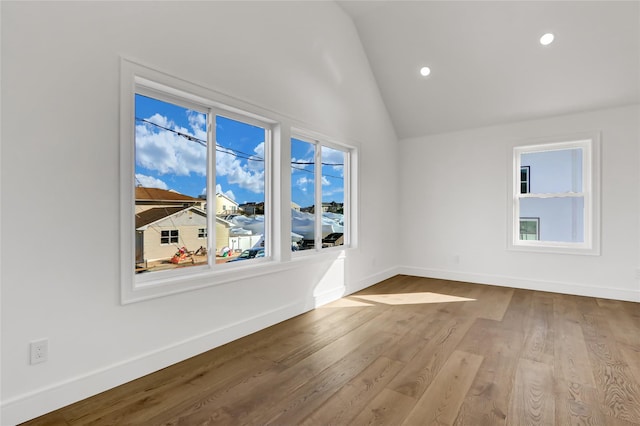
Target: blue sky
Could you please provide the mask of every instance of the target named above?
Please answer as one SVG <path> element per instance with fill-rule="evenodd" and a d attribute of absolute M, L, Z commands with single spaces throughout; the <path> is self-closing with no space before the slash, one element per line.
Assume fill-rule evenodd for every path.
<path fill-rule="evenodd" d="M 136 185 L 166 189 L 197 197 L 206 192 L 207 139 L 206 114 L 136 94 L 136 160 L 135 165 Z M 265 129 L 216 115 L 216 191 L 225 194 L 240 204 L 251 201 L 264 201 L 264 149 Z M 322 147 L 322 162 L 331 164 L 322 166 L 323 201 L 343 202 L 343 166 L 333 166 L 344 162 L 344 156 L 342 152 Z M 292 171 L 292 199 L 303 207 L 313 204 L 313 172 L 313 165 L 294 164 Z M 292 143 L 292 161 L 313 162 L 313 145 L 295 139 Z"/>

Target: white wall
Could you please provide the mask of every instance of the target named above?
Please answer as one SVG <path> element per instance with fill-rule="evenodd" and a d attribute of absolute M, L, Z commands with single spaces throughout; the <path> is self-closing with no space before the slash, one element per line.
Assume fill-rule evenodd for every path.
<path fill-rule="evenodd" d="M 636 273 L 639 264 L 639 231 L 640 109 L 637 105 L 619 108 L 411 139 L 401 141 L 401 199 L 407 208 L 403 210 L 401 241 L 402 250 L 401 271 L 417 275 L 620 299 L 640 301 L 640 289 Z M 532 139 L 567 135 L 596 130 L 602 131 L 602 243 L 600 256 L 566 255 L 507 251 L 508 183 L 511 176 L 512 147 Z"/>
<path fill-rule="evenodd" d="M 398 261 L 395 249 L 398 227 L 378 201 L 384 199 L 389 207 L 399 206 L 396 138 L 352 22 L 333 2 L 137 2 L 2 2 L 2 151 L 1 162 L 2 248 L 2 425 L 22 421 L 155 370 L 284 319 L 393 275 Z M 261 277 L 124 306 L 119 304 L 119 69 L 121 56 L 290 117 L 310 130 L 359 146 L 359 246 L 341 255 L 326 255 L 297 263 L 292 269 Z M 39 338 L 49 338 L 49 361 L 34 366 L 28 364 L 28 342 Z"/>

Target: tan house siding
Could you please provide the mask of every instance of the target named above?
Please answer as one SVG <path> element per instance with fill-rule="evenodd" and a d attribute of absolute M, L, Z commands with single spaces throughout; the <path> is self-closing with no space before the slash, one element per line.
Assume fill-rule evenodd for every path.
<path fill-rule="evenodd" d="M 199 229 L 207 228 L 206 217 L 192 210 L 186 210 L 150 225 L 144 231 L 144 255 L 147 261 L 151 261 L 171 258 L 179 248 L 184 247 L 189 251 L 195 251 L 201 246 L 206 246 L 207 238 L 198 238 Z M 174 230 L 178 230 L 178 243 L 161 244 L 161 230 L 169 231 Z"/>
<path fill-rule="evenodd" d="M 224 215 L 238 212 L 238 203 L 223 194 L 217 193 L 216 196 L 216 215 Z"/>
<path fill-rule="evenodd" d="M 216 252 L 220 252 L 223 247 L 229 246 L 229 226 L 222 222 L 216 220 Z"/>

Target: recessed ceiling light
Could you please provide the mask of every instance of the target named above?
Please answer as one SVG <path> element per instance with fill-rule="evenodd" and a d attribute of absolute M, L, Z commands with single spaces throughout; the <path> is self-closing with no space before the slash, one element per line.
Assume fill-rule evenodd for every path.
<path fill-rule="evenodd" d="M 425 77 L 429 75 L 430 75 L 431 71 L 430 68 L 425 66 L 420 69 L 420 74 Z"/>
<path fill-rule="evenodd" d="M 546 46 L 552 43 L 554 39 L 554 34 L 550 33 L 545 33 L 540 39 L 540 44 Z"/>

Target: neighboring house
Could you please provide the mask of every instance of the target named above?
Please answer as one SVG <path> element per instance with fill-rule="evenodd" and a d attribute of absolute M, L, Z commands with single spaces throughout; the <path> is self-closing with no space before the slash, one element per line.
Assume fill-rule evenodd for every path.
<path fill-rule="evenodd" d="M 189 251 L 195 251 L 202 246 L 207 248 L 207 237 L 208 233 L 206 212 L 196 207 L 153 207 L 136 214 L 136 263 L 170 259 L 180 247 L 184 247 Z M 229 245 L 229 230 L 233 225 L 229 222 L 220 218 L 216 217 L 216 247 L 223 247 Z"/>
<path fill-rule="evenodd" d="M 185 207 L 194 206 L 204 210 L 206 209 L 206 199 L 196 198 L 173 191 L 156 188 L 151 188 L 139 186 L 135 188 L 135 197 L 136 213 L 155 207 L 163 206 L 164 207 Z"/>
<path fill-rule="evenodd" d="M 322 212 L 336 213 L 343 214 L 344 204 L 333 201 L 331 202 L 322 202 Z M 313 204 L 312 206 L 304 207 L 299 209 L 300 212 L 314 213 L 315 211 Z"/>
<path fill-rule="evenodd" d="M 216 193 L 216 215 L 225 215 L 236 214 L 238 211 L 238 203 L 233 200 L 225 195 L 221 193 Z"/>
<path fill-rule="evenodd" d="M 322 208 L 323 212 L 340 213 L 344 212 L 343 211 L 343 203 L 338 203 L 334 201 L 330 202 L 323 202 L 322 204 Z"/>
<path fill-rule="evenodd" d="M 264 214 L 264 202 L 249 202 L 247 203 L 241 204 L 240 203 L 239 208 L 244 214 L 249 215 Z"/>
<path fill-rule="evenodd" d="M 300 212 L 301 210 L 301 206 L 296 203 L 292 201 L 291 204 L 291 206 L 292 210 Z"/>
<path fill-rule="evenodd" d="M 136 214 L 136 262 L 161 260 L 171 258 L 176 252 L 178 248 L 183 247 L 190 251 L 195 251 L 201 246 L 207 246 L 207 220 L 205 212 L 195 207 L 153 207 Z"/>

